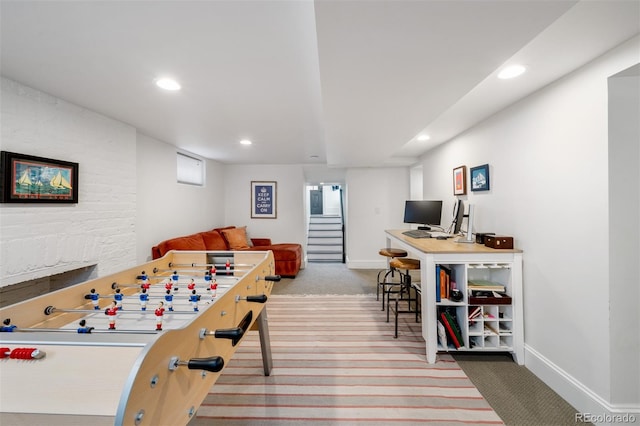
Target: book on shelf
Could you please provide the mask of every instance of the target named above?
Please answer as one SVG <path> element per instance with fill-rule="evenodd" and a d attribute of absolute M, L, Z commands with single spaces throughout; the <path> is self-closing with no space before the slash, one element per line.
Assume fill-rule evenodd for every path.
<path fill-rule="evenodd" d="M 443 266 L 441 266 L 440 271 L 440 295 L 441 299 L 445 299 L 448 298 L 448 279 L 449 275 L 446 268 Z"/>
<path fill-rule="evenodd" d="M 468 317 L 470 320 L 475 318 L 481 315 L 482 311 L 482 310 L 481 306 L 475 306 L 472 310 L 470 309 Z"/>
<path fill-rule="evenodd" d="M 478 279 L 469 279 L 467 284 L 470 291 L 494 291 L 504 293 L 506 290 L 505 286 L 501 284 L 486 280 Z"/>
<path fill-rule="evenodd" d="M 441 320 L 438 320 L 437 323 L 438 338 L 439 338 L 441 346 L 445 349 L 444 350 L 448 351 L 448 343 L 446 331 L 444 326 Z"/>
<path fill-rule="evenodd" d="M 436 265 L 436 302 L 440 302 L 444 299 L 448 299 L 452 288 L 453 279 L 452 281 L 452 273 L 451 269 L 443 265 Z"/>
<path fill-rule="evenodd" d="M 456 349 L 464 345 L 464 341 L 462 335 L 460 327 L 457 321 L 457 316 L 448 309 L 441 310 L 440 316 L 445 326 L 449 332 L 451 339 L 456 347 Z"/>
<path fill-rule="evenodd" d="M 449 337 L 454 344 L 455 348 L 457 349 L 461 347 L 461 345 L 454 331 L 453 325 L 452 324 L 447 317 L 444 311 L 441 314 L 441 319 L 448 333 Z"/>
<path fill-rule="evenodd" d="M 436 295 L 436 302 L 441 302 L 441 298 L 440 281 L 440 271 L 441 267 L 440 265 L 436 265 L 436 289 L 435 287 Z"/>

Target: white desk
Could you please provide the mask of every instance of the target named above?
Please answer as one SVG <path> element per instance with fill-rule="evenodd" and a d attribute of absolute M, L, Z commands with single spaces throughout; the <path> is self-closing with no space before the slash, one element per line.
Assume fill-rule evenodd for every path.
<path fill-rule="evenodd" d="M 468 327 L 466 314 L 462 319 L 466 324 L 460 324 L 463 332 L 463 339 L 467 344 L 456 351 L 474 352 L 483 351 L 506 351 L 511 353 L 515 361 L 520 365 L 524 364 L 523 312 L 522 287 L 522 251 L 517 249 L 494 249 L 473 243 L 456 243 L 455 239 L 440 240 L 429 238 L 417 239 L 402 235 L 403 230 L 386 230 L 387 246 L 406 249 L 410 256 L 421 260 L 420 278 L 422 289 L 422 333 L 426 343 L 426 357 L 428 363 L 435 363 L 438 350 L 437 325 L 437 306 L 452 306 L 464 313 L 469 305 L 466 288 L 467 282 L 467 273 L 474 274 L 483 269 L 490 271 L 495 264 L 507 272 L 501 272 L 509 293 L 513 300 L 508 310 L 510 328 L 505 337 L 497 336 L 484 337 L 481 332 L 478 336 Z M 446 299 L 436 303 L 436 265 L 451 265 L 459 269 L 458 287 L 464 294 L 463 302 L 452 302 Z M 471 341 L 481 343 L 472 346 Z M 491 342 L 483 345 L 483 341 Z M 451 353 L 456 349 L 449 349 Z"/>

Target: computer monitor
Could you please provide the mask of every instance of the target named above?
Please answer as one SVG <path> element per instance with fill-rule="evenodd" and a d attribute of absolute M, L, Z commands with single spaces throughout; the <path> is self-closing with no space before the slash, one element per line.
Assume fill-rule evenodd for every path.
<path fill-rule="evenodd" d="M 456 235 L 460 233 L 463 220 L 464 216 L 464 204 L 462 200 L 458 199 L 454 206 L 452 224 L 450 233 Z"/>
<path fill-rule="evenodd" d="M 430 230 L 430 225 L 440 226 L 442 207 L 442 201 L 422 200 L 408 200 L 405 202 L 404 223 L 417 224 L 422 225 L 417 228 L 420 229 Z"/>

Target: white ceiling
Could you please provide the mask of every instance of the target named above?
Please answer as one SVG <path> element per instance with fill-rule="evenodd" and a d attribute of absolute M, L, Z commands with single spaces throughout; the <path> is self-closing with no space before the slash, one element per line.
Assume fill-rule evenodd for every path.
<path fill-rule="evenodd" d="M 1 75 L 136 127 L 140 132 L 199 155 L 230 164 L 305 164 L 332 168 L 410 165 L 426 150 L 449 139 L 497 111 L 589 61 L 640 32 L 640 1 L 498 0 L 325 1 L 283 0 L 241 1 L 0 1 Z M 517 80 L 501 81 L 495 78 L 498 68 L 515 61 L 524 63 L 529 71 Z M 155 78 L 171 75 L 183 84 L 180 93 L 162 92 L 154 86 Z M 432 136 L 429 142 L 417 142 L 414 137 L 425 130 Z M 247 137 L 255 143 L 249 147 L 240 146 L 238 142 Z"/>

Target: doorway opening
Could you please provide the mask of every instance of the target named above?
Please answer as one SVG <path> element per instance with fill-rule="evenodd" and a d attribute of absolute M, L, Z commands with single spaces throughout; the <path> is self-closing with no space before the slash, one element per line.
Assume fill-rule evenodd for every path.
<path fill-rule="evenodd" d="M 320 184 L 318 185 L 307 185 L 307 209 L 308 213 L 307 230 L 307 262 L 346 263 L 345 244 L 344 204 L 342 184 Z"/>

